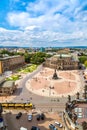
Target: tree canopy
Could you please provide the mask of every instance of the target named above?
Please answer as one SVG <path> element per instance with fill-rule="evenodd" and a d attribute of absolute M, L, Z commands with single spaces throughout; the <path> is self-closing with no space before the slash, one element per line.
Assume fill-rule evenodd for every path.
<path fill-rule="evenodd" d="M 34 54 L 33 55 L 31 58 L 30 62 L 34 64 L 40 64 L 44 62 L 46 60 L 44 59 L 50 56 L 45 53 L 41 52 L 38 52 Z"/>
<path fill-rule="evenodd" d="M 83 65 L 87 59 L 87 56 L 81 56 L 80 55 L 79 60 Z"/>

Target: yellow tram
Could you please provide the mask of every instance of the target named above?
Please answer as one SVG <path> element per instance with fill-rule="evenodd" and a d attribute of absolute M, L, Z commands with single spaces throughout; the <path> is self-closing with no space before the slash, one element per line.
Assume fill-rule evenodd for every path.
<path fill-rule="evenodd" d="M 9 103 L 5 102 L 7 103 L 0 103 L 2 106 L 2 107 L 9 108 L 13 107 L 14 108 L 19 108 L 17 107 L 22 108 L 33 108 L 33 104 L 31 103 L 19 103 L 7 102 Z"/>

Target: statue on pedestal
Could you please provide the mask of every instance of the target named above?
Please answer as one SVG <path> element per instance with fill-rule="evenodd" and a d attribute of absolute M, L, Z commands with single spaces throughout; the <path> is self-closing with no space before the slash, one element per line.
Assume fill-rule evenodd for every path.
<path fill-rule="evenodd" d="M 52 79 L 58 79 L 57 72 L 56 74 L 56 69 L 55 69 Z"/>

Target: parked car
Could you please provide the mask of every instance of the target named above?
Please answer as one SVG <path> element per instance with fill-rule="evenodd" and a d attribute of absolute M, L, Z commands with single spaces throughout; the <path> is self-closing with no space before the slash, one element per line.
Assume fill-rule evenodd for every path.
<path fill-rule="evenodd" d="M 42 113 L 41 112 L 40 117 L 43 121 L 45 119 L 45 115 Z"/>
<path fill-rule="evenodd" d="M 49 126 L 50 130 L 58 130 L 53 124 L 49 124 Z"/>
<path fill-rule="evenodd" d="M 87 83 L 87 80 L 84 82 Z"/>
<path fill-rule="evenodd" d="M 33 117 L 32 113 L 30 114 L 28 114 L 28 121 L 31 121 Z"/>
<path fill-rule="evenodd" d="M 32 126 L 31 130 L 39 130 L 41 129 L 35 126 Z"/>
<path fill-rule="evenodd" d="M 64 127 L 63 126 L 61 123 L 57 122 L 55 122 L 54 125 L 59 127 L 60 128 Z"/>
<path fill-rule="evenodd" d="M 37 114 L 36 118 L 39 122 L 40 118 L 40 114 Z"/>
<path fill-rule="evenodd" d="M 22 115 L 22 113 L 20 112 L 16 115 L 16 119 L 19 119 Z"/>

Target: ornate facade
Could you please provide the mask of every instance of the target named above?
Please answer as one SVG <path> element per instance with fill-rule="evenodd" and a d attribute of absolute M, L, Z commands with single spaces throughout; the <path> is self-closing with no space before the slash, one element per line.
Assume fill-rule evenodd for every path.
<path fill-rule="evenodd" d="M 78 62 L 79 64 L 78 60 L 77 60 L 73 57 L 70 55 L 64 55 L 60 54 L 62 55 L 55 55 L 52 57 L 48 59 L 46 59 L 46 61 L 42 64 L 46 67 L 48 67 L 60 70 L 67 70 L 78 69 Z"/>
<path fill-rule="evenodd" d="M 0 74 L 1 74 L 6 71 L 15 69 L 20 66 L 23 66 L 25 62 L 24 56 L 17 55 L 19 56 L 12 56 L 1 58 L 0 59 Z"/>

